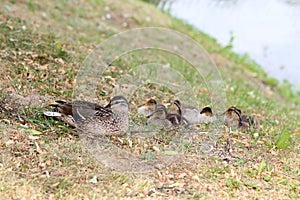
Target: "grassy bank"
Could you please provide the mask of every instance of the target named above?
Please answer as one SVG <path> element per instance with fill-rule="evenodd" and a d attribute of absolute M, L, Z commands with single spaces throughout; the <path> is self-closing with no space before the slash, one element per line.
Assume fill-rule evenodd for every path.
<path fill-rule="evenodd" d="M 0 172 L 0 199 L 78 199 L 139 198 L 144 197 L 149 198 L 210 199 L 221 198 L 262 199 L 266 198 L 295 199 L 300 198 L 299 143 L 300 138 L 299 109 L 297 97 L 291 91 L 288 84 L 281 84 L 266 75 L 263 69 L 246 56 L 240 56 L 233 53 L 229 47 L 222 47 L 212 38 L 189 25 L 160 11 L 152 5 L 143 2 L 127 0 L 123 1 L 94 0 L 84 1 L 55 1 L 43 2 L 31 0 L 14 1 L 4 0 L 0 8 L 0 89 L 0 145 L 1 149 Z M 44 117 L 42 113 L 47 103 L 57 99 L 71 99 L 74 79 L 82 62 L 93 50 L 97 44 L 118 32 L 145 26 L 160 26 L 170 28 L 186 34 L 203 46 L 217 65 L 226 83 L 226 106 L 236 105 L 247 113 L 252 113 L 260 120 L 261 130 L 230 130 L 223 128 L 217 144 L 221 151 L 230 137 L 233 142 L 232 156 L 208 155 L 198 156 L 188 151 L 185 157 L 165 168 L 144 174 L 122 173 L 106 168 L 84 149 L 75 130 L 61 122 Z M 188 64 L 180 59 L 158 51 L 150 51 L 144 54 L 137 52 L 119 59 L 106 74 L 106 78 L 100 79 L 100 91 L 106 91 L 98 94 L 99 101 L 102 105 L 109 100 L 116 79 L 135 65 L 142 63 L 157 62 L 173 65 L 188 66 Z M 150 93 L 144 90 L 143 98 L 154 96 L 161 100 L 165 97 L 174 98 L 170 92 L 151 87 Z M 28 99 L 23 97 L 31 94 L 38 94 L 36 101 L 28 105 Z M 136 98 L 132 101 L 137 105 L 144 100 Z"/>

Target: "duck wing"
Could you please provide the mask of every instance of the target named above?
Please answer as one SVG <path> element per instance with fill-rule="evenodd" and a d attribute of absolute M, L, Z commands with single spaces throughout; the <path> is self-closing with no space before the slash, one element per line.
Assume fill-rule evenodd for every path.
<path fill-rule="evenodd" d="M 84 101 L 79 101 L 67 102 L 59 100 L 58 101 L 57 99 L 56 104 L 49 104 L 49 106 L 54 107 L 56 112 L 60 113 L 64 115 L 72 116 L 73 117 L 75 121 L 83 120 L 87 118 L 88 117 L 107 117 L 112 115 L 114 113 L 109 109 L 101 106 L 95 103 Z"/>

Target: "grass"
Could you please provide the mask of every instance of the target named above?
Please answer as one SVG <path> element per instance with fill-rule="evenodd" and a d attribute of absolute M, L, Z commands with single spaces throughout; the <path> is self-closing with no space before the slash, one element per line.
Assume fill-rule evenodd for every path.
<path fill-rule="evenodd" d="M 181 21 L 161 12 L 153 6 L 139 1 L 108 1 L 104 0 L 76 1 L 54 1 L 41 3 L 33 0 L 13 1 L 5 0 L 0 10 L 0 57 L 1 61 L 0 82 L 0 152 L 0 196 L 4 199 L 79 199 L 137 198 L 184 199 L 213 199 L 217 198 L 250 199 L 271 197 L 281 199 L 298 199 L 300 192 L 299 150 L 300 130 L 297 94 L 291 92 L 292 86 L 287 83 L 281 84 L 276 80 L 267 76 L 260 66 L 255 63 L 246 55 L 238 55 L 232 52 L 230 46 L 222 47 L 210 36 Z M 253 113 L 260 121 L 261 129 L 245 131 L 221 128 L 214 152 L 207 154 L 201 153 L 200 143 L 209 142 L 209 135 L 197 134 L 191 143 L 187 137 L 183 147 L 184 156 L 178 161 L 151 173 L 135 174 L 118 172 L 105 167 L 93 157 L 83 145 L 75 130 L 62 122 L 43 116 L 42 111 L 46 109 L 44 105 L 55 99 L 71 99 L 74 79 L 82 62 L 98 43 L 118 32 L 143 26 L 161 26 L 171 28 L 188 35 L 203 46 L 217 65 L 226 83 L 226 106 L 236 105 L 246 113 Z M 206 97 L 208 93 L 203 84 L 200 76 L 196 76 L 189 63 L 176 56 L 157 50 L 149 50 L 126 55 L 115 61 L 100 79 L 97 94 L 100 104 L 105 104 L 112 94 L 117 80 L 138 65 L 156 62 L 171 66 L 182 73 L 195 89 L 197 98 L 204 97 L 198 103 L 199 107 L 211 103 Z M 153 159 L 163 145 L 168 143 L 173 132 L 167 133 L 163 132 L 145 140 L 126 136 L 110 138 L 118 147 L 132 152 L 147 161 Z M 132 111 L 147 98 L 154 97 L 166 103 L 170 103 L 177 96 L 167 88 L 154 84 L 145 84 L 136 91 L 131 98 Z M 37 94 L 50 97 L 42 103 L 34 102 L 20 106 L 19 99 L 9 96 L 16 93 L 25 96 L 31 94 Z M 232 142 L 232 151 L 226 151 L 228 137 Z M 145 121 L 132 113 L 132 117 L 141 123 Z"/>

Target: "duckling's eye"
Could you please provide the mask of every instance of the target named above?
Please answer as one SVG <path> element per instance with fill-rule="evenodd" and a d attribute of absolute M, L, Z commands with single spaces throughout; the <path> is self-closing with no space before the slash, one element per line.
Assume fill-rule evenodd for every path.
<path fill-rule="evenodd" d="M 153 99 L 151 99 L 147 102 L 150 104 L 156 104 L 156 101 Z"/>

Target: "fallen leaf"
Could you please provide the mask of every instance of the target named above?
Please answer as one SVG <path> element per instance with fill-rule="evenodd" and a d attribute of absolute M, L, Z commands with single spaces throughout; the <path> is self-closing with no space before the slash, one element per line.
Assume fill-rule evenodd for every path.
<path fill-rule="evenodd" d="M 42 133 L 42 132 L 32 129 L 28 129 L 28 131 L 27 129 L 28 133 L 34 136 L 37 135 L 41 135 Z"/>
<path fill-rule="evenodd" d="M 36 140 L 41 138 L 38 136 L 30 135 L 27 137 L 31 140 Z"/>

